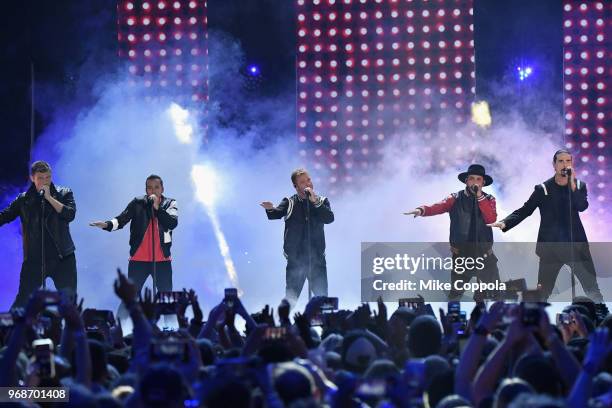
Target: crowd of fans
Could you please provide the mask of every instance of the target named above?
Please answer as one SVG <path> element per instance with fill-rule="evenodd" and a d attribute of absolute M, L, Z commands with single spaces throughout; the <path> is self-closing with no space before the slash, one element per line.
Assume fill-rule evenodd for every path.
<path fill-rule="evenodd" d="M 26 308 L 1 315 L 2 353 L 0 360 L 0 387 L 67 387 L 70 402 L 37 402 L 38 406 L 111 407 L 234 407 L 442 407 L 612 407 L 612 319 L 603 306 L 578 298 L 551 322 L 545 304 L 478 303 L 464 321 L 459 313 L 440 310 L 438 319 L 428 304 L 400 306 L 391 315 L 381 300 L 373 312 L 367 303 L 353 310 L 326 309 L 330 298 L 314 297 L 302 312 L 290 312 L 289 302 L 282 300 L 275 313 L 268 307 L 250 315 L 237 296 L 225 295 L 204 320 L 195 291 L 172 292 L 170 299 L 153 295 L 147 288 L 141 298 L 131 281 L 119 271 L 113 290 L 128 309 L 134 332 L 124 337 L 120 323 L 110 312 L 83 308 L 83 301 L 56 292 L 40 291 L 33 294 Z M 175 313 L 178 323 L 176 330 L 168 330 L 164 321 Z M 243 334 L 235 327 L 236 315 L 247 323 Z M 11 402 L 3 406 L 37 406 L 31 402 Z M 194 318 L 185 318 L 188 307 Z"/>

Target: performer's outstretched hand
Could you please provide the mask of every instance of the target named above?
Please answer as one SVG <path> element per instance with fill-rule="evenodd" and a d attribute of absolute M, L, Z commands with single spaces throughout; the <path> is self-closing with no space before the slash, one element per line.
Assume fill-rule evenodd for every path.
<path fill-rule="evenodd" d="M 495 223 L 487 224 L 488 227 L 497 228 L 498 228 L 502 230 L 506 228 L 506 226 L 504 222 L 493 222 Z"/>
<path fill-rule="evenodd" d="M 403 215 L 413 215 L 414 217 L 415 218 L 423 215 L 421 214 L 423 213 L 421 209 L 417 208 L 409 212 L 404 212 Z"/>
<path fill-rule="evenodd" d="M 94 221 L 89 224 L 90 226 L 97 227 L 102 229 L 106 228 L 107 224 L 105 221 Z"/>
<path fill-rule="evenodd" d="M 265 202 L 260 203 L 260 206 L 267 210 L 273 209 L 274 207 L 273 203 L 268 201 L 263 201 Z"/>

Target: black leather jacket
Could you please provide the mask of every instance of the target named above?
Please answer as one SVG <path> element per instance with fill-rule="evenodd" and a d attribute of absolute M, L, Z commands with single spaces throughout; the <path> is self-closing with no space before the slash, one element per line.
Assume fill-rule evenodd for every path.
<path fill-rule="evenodd" d="M 127 223 L 131 221 L 130 228 L 130 256 L 134 255 L 138 249 L 143 239 L 151 218 L 151 205 L 147 200 L 147 196 L 140 196 L 133 199 L 128 205 L 124 211 L 112 220 L 106 221 L 107 225 L 105 230 L 112 231 L 123 228 Z M 171 255 L 170 250 L 172 242 L 172 230 L 178 225 L 178 208 L 174 199 L 162 196 L 162 200 L 159 207 L 159 210 L 155 211 L 155 215 L 158 219 L 159 227 L 159 240 L 163 254 L 167 257 Z"/>
<path fill-rule="evenodd" d="M 478 248 L 480 251 L 485 252 L 491 249 L 493 244 L 493 235 L 492 228 L 487 227 L 479 208 L 476 211 L 477 216 L 472 220 L 474 213 L 474 205 L 479 206 L 475 202 L 472 196 L 466 195 L 465 190 L 463 190 L 453 194 L 455 201 L 453 207 L 449 212 L 451 221 L 450 226 L 450 236 L 449 240 L 452 247 L 461 249 L 465 248 L 474 249 Z M 475 235 L 472 239 L 477 238 L 477 243 L 475 245 L 470 239 L 470 230 L 472 221 L 476 223 L 476 229 L 477 237 Z M 490 200 L 492 196 L 483 192 L 485 200 Z"/>
<path fill-rule="evenodd" d="M 319 196 L 315 204 L 310 204 L 310 219 L 307 221 L 305 209 L 306 199 L 302 199 L 296 194 L 290 197 L 285 197 L 277 207 L 265 211 L 269 220 L 285 218 L 284 241 L 283 250 L 286 258 L 296 259 L 304 249 L 302 244 L 307 226 L 310 222 L 311 242 L 311 247 L 317 256 L 325 256 L 325 251 L 326 245 L 324 231 L 324 224 L 331 224 L 334 220 L 334 213 L 332 212 L 329 200 L 325 197 Z"/>
<path fill-rule="evenodd" d="M 69 223 L 75 218 L 76 206 L 72 191 L 66 187 L 57 186 L 52 183 L 50 187 L 50 195 L 64 205 L 62 211 L 58 213 L 46 203 L 45 208 L 45 226 L 58 252 L 60 258 L 64 258 L 74 253 L 75 249 L 69 230 Z M 0 226 L 12 221 L 20 217 L 22 225 L 23 248 L 24 260 L 29 257 L 30 242 L 41 239 L 41 233 L 39 220 L 40 214 L 41 198 L 32 183 L 30 187 L 26 192 L 21 192 L 9 206 L 0 212 Z"/>

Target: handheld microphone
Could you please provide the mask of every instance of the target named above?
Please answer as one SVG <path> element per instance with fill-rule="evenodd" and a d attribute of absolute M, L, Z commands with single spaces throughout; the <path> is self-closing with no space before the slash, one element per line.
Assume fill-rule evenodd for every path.
<path fill-rule="evenodd" d="M 471 191 L 476 195 L 477 194 L 479 190 L 479 186 L 478 185 L 474 185 L 471 187 Z"/>
<path fill-rule="evenodd" d="M 572 172 L 572 169 L 570 168 L 565 168 L 561 170 L 561 174 L 564 176 L 570 176 Z"/>
<path fill-rule="evenodd" d="M 44 189 L 42 189 L 38 191 L 38 194 L 41 198 L 44 197 Z"/>
<path fill-rule="evenodd" d="M 310 197 L 312 193 L 311 194 L 310 188 L 306 188 L 304 191 L 305 194 L 308 199 Z"/>

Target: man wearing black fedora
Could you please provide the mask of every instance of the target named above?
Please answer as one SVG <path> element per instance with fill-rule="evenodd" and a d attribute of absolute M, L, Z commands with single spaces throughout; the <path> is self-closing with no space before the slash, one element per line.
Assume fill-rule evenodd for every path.
<path fill-rule="evenodd" d="M 474 277 L 485 283 L 491 283 L 499 280 L 499 271 L 497 265 L 497 258 L 492 250 L 493 242 L 493 231 L 487 224 L 494 223 L 497 217 L 496 210 L 496 202 L 493 196 L 482 191 L 483 187 L 493 184 L 493 178 L 486 174 L 484 166 L 477 164 L 471 164 L 466 172 L 459 173 L 458 178 L 466 186 L 463 190 L 450 194 L 442 201 L 432 205 L 422 205 L 411 211 L 403 214 L 417 216 L 432 216 L 448 212 L 451 219 L 449 239 L 453 256 L 453 265 L 456 265 L 457 258 L 480 258 L 484 267 L 476 268 L 460 273 L 454 268 L 451 272 L 451 278 L 452 288 L 448 296 L 450 300 L 459 300 L 464 292 L 455 286 L 455 282 L 460 280 L 467 284 Z M 485 293 L 475 293 L 474 298 L 478 300 L 484 297 Z"/>

